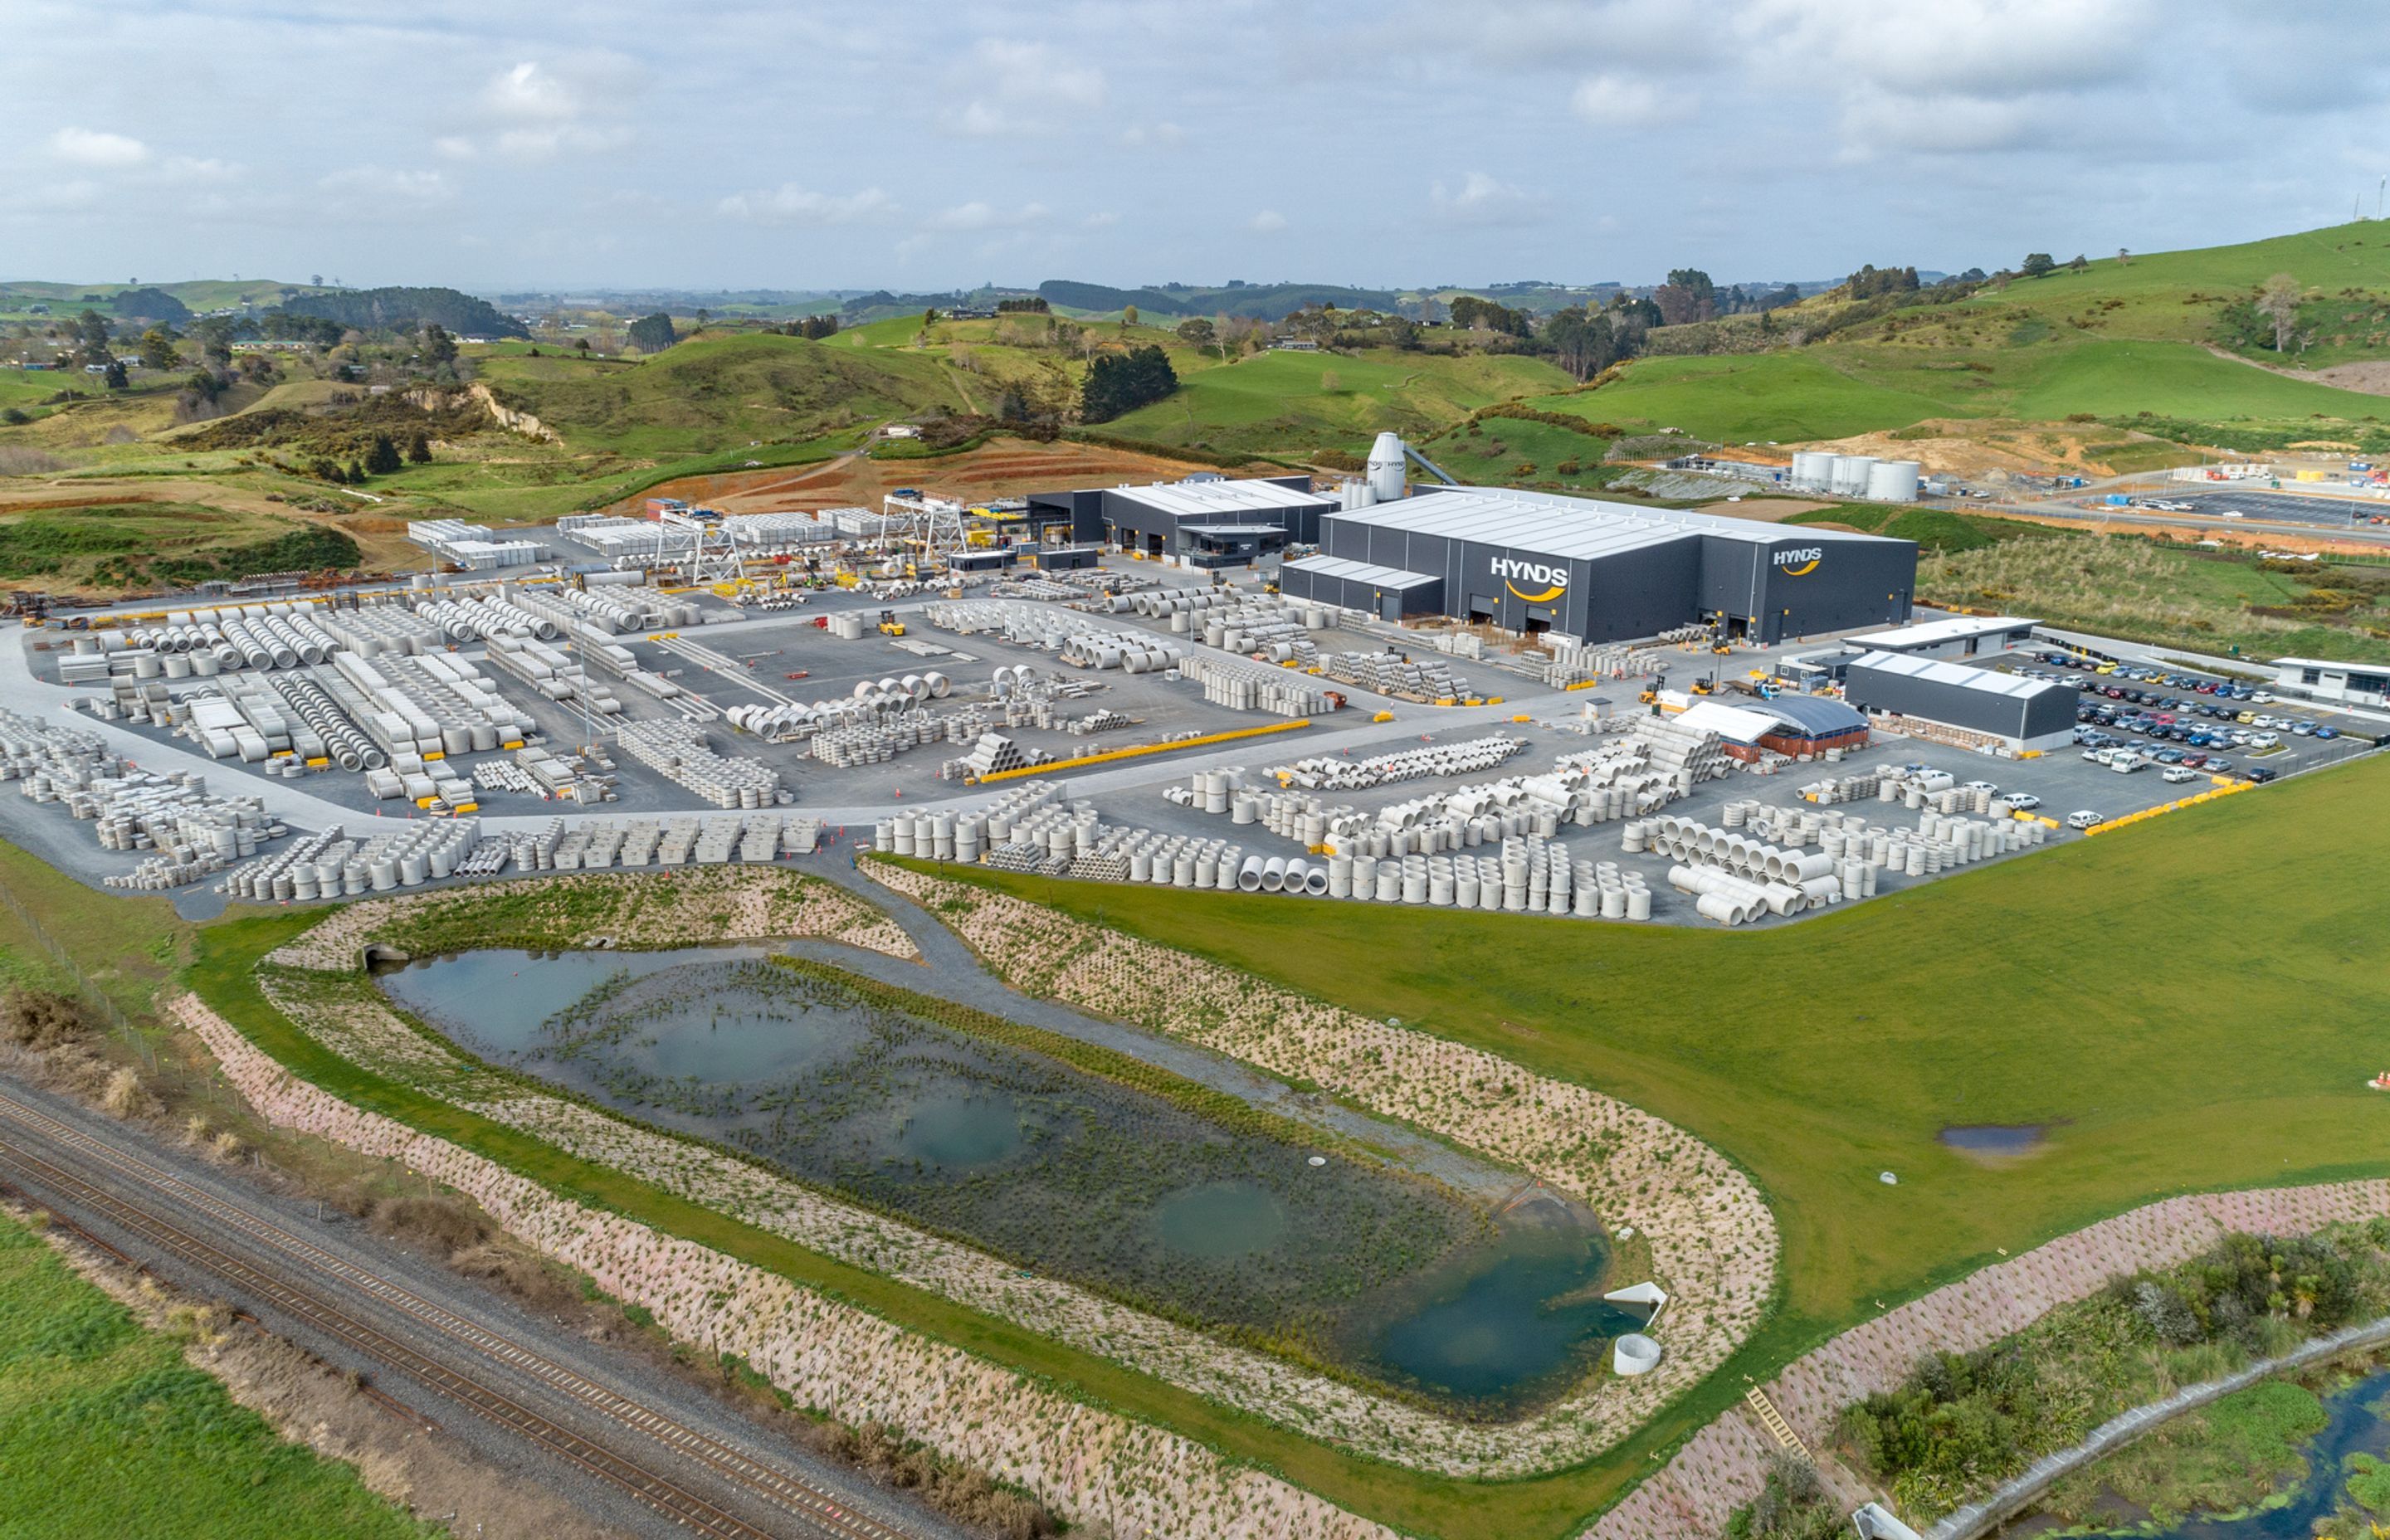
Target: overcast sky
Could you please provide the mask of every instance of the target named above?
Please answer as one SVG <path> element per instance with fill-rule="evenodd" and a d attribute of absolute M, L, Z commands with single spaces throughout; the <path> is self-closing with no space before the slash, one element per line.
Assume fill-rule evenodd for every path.
<path fill-rule="evenodd" d="M 2075 0 L 1422 0 L 1411 6 L 1174 0 L 983 4 L 414 0 L 377 7 L 323 0 L 10 0 L 0 13 L 0 92 L 13 140 L 0 162 L 0 277 L 157 280 L 231 275 L 469 287 L 917 288 L 1072 277 L 1119 283 L 1293 278 L 1380 285 L 1536 279 L 1645 282 L 1685 263 L 1728 279 L 1836 276 L 1863 262 L 1943 268 L 2220 243 L 2343 221 L 2390 168 L 2390 7 L 2378 1 Z"/>

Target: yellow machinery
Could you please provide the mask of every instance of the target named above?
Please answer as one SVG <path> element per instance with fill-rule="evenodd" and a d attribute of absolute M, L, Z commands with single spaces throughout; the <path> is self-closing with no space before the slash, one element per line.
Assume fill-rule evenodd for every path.
<path fill-rule="evenodd" d="M 906 634 L 906 626 L 896 616 L 893 610 L 883 610 L 880 613 L 878 628 L 880 634 L 893 637 L 903 637 Z"/>

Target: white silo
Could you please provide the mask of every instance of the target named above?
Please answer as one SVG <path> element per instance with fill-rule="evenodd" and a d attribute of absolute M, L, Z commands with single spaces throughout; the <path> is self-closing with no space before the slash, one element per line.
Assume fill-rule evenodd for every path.
<path fill-rule="evenodd" d="M 1404 443 L 1399 435 L 1392 431 L 1382 431 L 1377 436 L 1367 462 L 1367 480 L 1378 502 L 1396 501 L 1404 497 L 1407 476 Z"/>
<path fill-rule="evenodd" d="M 1917 499 L 1921 467 L 1919 462 L 1905 460 L 1876 461 L 1868 473 L 1866 495 L 1870 500 L 1892 503 L 1911 503 Z"/>
<path fill-rule="evenodd" d="M 1875 461 L 1872 456 L 1836 456 L 1832 459 L 1830 481 L 1830 489 L 1833 495 L 1855 498 L 1866 495 L 1869 477 Z"/>
<path fill-rule="evenodd" d="M 1819 451 L 1796 451 L 1792 456 L 1790 483 L 1794 490 L 1823 492 L 1829 488 L 1833 455 Z"/>

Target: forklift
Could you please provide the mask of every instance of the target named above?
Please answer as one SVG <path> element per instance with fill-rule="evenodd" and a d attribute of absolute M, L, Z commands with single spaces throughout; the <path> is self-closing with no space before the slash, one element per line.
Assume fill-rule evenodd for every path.
<path fill-rule="evenodd" d="M 906 634 L 905 624 L 897 618 L 894 610 L 883 609 L 880 615 L 878 629 L 880 634 L 893 637 L 902 637 Z"/>

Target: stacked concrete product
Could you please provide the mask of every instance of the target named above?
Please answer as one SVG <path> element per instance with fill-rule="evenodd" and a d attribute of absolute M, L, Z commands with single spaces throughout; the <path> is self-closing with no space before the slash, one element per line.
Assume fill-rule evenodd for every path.
<path fill-rule="evenodd" d="M 327 611 L 318 622 L 327 633 L 339 638 L 346 648 L 368 657 L 388 653 L 415 654 L 446 645 L 445 634 L 433 621 L 399 602 L 365 606 L 355 610 Z"/>
<path fill-rule="evenodd" d="M 1256 712 L 1293 718 L 1323 715 L 1331 708 L 1323 692 L 1311 687 L 1304 676 L 1279 671 L 1261 671 L 1196 654 L 1180 661 L 1180 674 L 1201 684 L 1206 699 L 1232 710 Z"/>
<path fill-rule="evenodd" d="M 1304 759 L 1264 772 L 1288 784 L 1310 789 L 1361 789 L 1420 777 L 1471 774 L 1496 766 L 1526 748 L 1525 741 L 1499 735 L 1456 743 L 1425 745 L 1363 759 L 1317 757 Z"/>
<path fill-rule="evenodd" d="M 1474 693 L 1468 681 L 1454 675 L 1448 664 L 1437 660 L 1408 660 L 1392 652 L 1353 653 L 1324 653 L 1318 662 L 1326 676 L 1381 695 L 1432 700 L 1470 699 Z"/>
<path fill-rule="evenodd" d="M 777 771 L 755 760 L 726 758 L 713 748 L 700 729 L 688 722 L 625 722 L 618 735 L 622 748 L 635 758 L 721 808 L 762 808 L 779 801 L 783 794 Z"/>
<path fill-rule="evenodd" d="M 325 757 L 352 773 L 386 766 L 387 755 L 315 678 L 299 674 L 276 680 L 275 688 L 320 745 L 315 754 L 302 754 L 305 758 Z"/>
<path fill-rule="evenodd" d="M 1783 848 L 1680 816 L 1663 815 L 1641 825 L 1629 824 L 1622 845 L 1657 852 L 1683 864 L 1671 867 L 1670 884 L 1697 896 L 1696 912 L 1727 924 L 1741 924 L 1767 913 L 1783 916 L 1824 906 L 1845 897 L 1835 855 Z"/>
<path fill-rule="evenodd" d="M 528 715 L 510 704 L 466 661 L 443 653 L 385 655 L 370 662 L 353 652 L 341 652 L 332 660 L 338 681 L 325 681 L 337 701 L 389 755 L 395 769 L 404 755 L 418 759 L 518 746 L 533 725 Z"/>
<path fill-rule="evenodd" d="M 160 852 L 163 862 L 148 864 L 124 883 L 150 890 L 177 885 L 255 853 L 257 846 L 288 831 L 264 813 L 262 801 L 254 797 L 225 797 L 210 792 L 202 777 L 183 771 L 161 776 L 136 770 L 109 751 L 100 737 L 85 730 L 0 710 L 0 778 L 19 780 L 21 794 L 38 803 L 63 805 L 73 816 L 91 820 L 103 849 Z"/>
<path fill-rule="evenodd" d="M 377 825 L 370 836 L 361 841 L 346 838 L 341 825 L 307 837 L 280 853 L 231 872 L 218 890 L 231 896 L 261 902 L 356 896 L 446 878 L 457 872 L 475 841 L 479 823 L 472 818 Z"/>
<path fill-rule="evenodd" d="M 1546 645 L 1552 650 L 1543 673 L 1543 683 L 1556 689 L 1600 680 L 1623 680 L 1654 674 L 1667 667 L 1667 655 L 1653 648 L 1599 644 L 1584 644 L 1546 635 Z"/>
<path fill-rule="evenodd" d="M 1689 794 L 1694 786 L 1705 780 L 1720 778 L 1733 772 L 1734 762 L 1727 755 L 1719 734 L 1685 725 L 1676 717 L 1656 714 L 1638 718 L 1633 736 L 1644 744 L 1651 764 L 1676 778 L 1678 796 Z"/>

